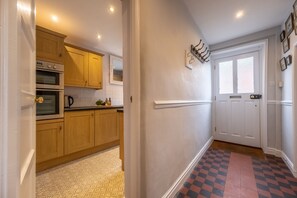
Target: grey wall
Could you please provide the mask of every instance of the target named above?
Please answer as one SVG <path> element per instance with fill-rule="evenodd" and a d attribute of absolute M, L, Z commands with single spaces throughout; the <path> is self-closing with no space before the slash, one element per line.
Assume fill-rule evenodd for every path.
<path fill-rule="evenodd" d="M 281 49 L 281 57 L 287 57 L 288 55 L 292 55 L 292 64 L 288 66 L 288 67 L 285 71 L 281 72 L 281 75 L 284 86 L 282 90 L 282 118 L 283 122 L 282 129 L 283 136 L 282 140 L 283 148 L 282 146 L 283 151 L 289 159 L 294 165 L 296 171 L 297 161 L 297 148 L 296 144 L 297 142 L 296 127 L 294 130 L 294 116 L 296 120 L 296 106 L 294 106 L 296 103 L 296 86 L 293 85 L 296 84 L 296 69 L 294 69 L 296 66 L 296 55 L 297 37 L 293 31 L 289 36 L 290 42 L 290 50 L 285 53 Z M 282 29 L 285 30 L 285 20 L 282 25 Z M 288 17 L 289 15 L 291 13 L 288 13 Z M 293 97 L 295 93 L 295 98 Z"/>
<path fill-rule="evenodd" d="M 211 71 L 210 64 L 195 63 L 193 70 L 190 70 L 185 67 L 184 50 L 189 49 L 191 44 L 197 44 L 202 36 L 199 30 L 193 21 L 182 1 L 176 0 L 151 0 L 140 2 L 140 35 L 141 41 L 140 45 L 141 67 L 141 118 L 142 172 L 143 178 L 142 193 L 142 197 L 161 197 L 174 183 L 205 144 L 211 138 L 211 104 L 184 107 L 163 109 L 155 109 L 153 104 L 154 100 L 211 100 Z"/>
<path fill-rule="evenodd" d="M 281 74 L 278 62 L 280 58 L 280 43 L 279 41 L 280 27 L 276 27 L 270 29 L 245 36 L 225 42 L 210 46 L 210 49 L 213 51 L 235 46 L 260 40 L 268 39 L 268 52 L 267 85 L 267 98 L 268 102 L 267 107 L 267 120 L 265 120 L 268 129 L 267 134 L 267 146 L 271 148 L 281 149 L 281 136 L 282 138 L 281 129 L 281 109 L 280 105 L 281 95 L 282 90 L 278 86 L 278 82 L 281 81 Z"/>

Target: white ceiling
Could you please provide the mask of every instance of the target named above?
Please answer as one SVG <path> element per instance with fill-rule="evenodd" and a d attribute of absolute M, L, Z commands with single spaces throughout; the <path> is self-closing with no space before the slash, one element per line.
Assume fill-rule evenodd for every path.
<path fill-rule="evenodd" d="M 120 0 L 89 0 L 85 1 L 79 0 L 36 0 L 36 24 L 61 33 L 67 35 L 66 42 L 74 43 L 86 47 L 120 56 L 122 56 L 122 13 Z M 266 29 L 277 26 L 286 20 L 295 0 L 182 0 L 186 5 L 190 13 L 209 44 L 214 44 Z M 235 19 L 235 15 L 238 10 L 243 10 L 245 14 L 241 19 Z M 51 20 L 51 15 L 57 15 L 60 20 L 56 23 Z M 109 6 L 114 6 L 115 11 L 112 15 L 109 10 Z M 98 34 L 102 36 L 101 40 L 96 39 Z"/>
<path fill-rule="evenodd" d="M 293 8 L 292 6 L 295 0 L 183 0 L 196 23 L 199 27 L 208 44 L 214 44 L 218 43 L 266 29 L 280 25 L 286 20 L 290 11 L 293 12 Z M 245 14 L 241 19 L 235 19 L 236 11 L 243 10 Z"/>
<path fill-rule="evenodd" d="M 36 24 L 63 34 L 67 35 L 66 42 L 70 42 L 84 47 L 88 47 L 120 56 L 122 55 L 122 19 L 121 0 L 89 0 L 85 1 L 81 0 L 36 0 Z M 51 20 L 51 15 L 57 15 L 60 20 L 56 23 Z M 115 8 L 115 12 L 112 15 L 109 10 L 110 5 Z M 101 40 L 98 40 L 97 35 L 101 34 Z"/>

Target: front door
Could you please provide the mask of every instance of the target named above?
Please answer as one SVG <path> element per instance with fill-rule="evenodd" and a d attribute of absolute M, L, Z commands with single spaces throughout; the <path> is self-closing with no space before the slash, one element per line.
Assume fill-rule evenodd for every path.
<path fill-rule="evenodd" d="M 257 147 L 260 147 L 260 102 L 258 97 L 261 97 L 260 92 L 260 69 L 259 52 L 252 52 L 224 58 L 218 59 L 215 62 L 215 110 L 215 139 L 233 143 Z"/>

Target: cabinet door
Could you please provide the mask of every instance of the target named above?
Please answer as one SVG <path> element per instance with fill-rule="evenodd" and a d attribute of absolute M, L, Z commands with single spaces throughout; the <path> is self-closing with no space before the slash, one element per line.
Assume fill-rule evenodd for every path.
<path fill-rule="evenodd" d="M 102 89 L 102 57 L 98 55 L 91 53 L 89 53 L 89 68 L 88 83 L 88 87 L 96 88 L 98 89 Z"/>
<path fill-rule="evenodd" d="M 118 112 L 117 115 L 117 128 L 120 138 L 120 158 L 122 162 L 122 169 L 124 172 L 124 113 L 122 112 Z"/>
<path fill-rule="evenodd" d="M 44 121 L 37 121 L 36 130 L 36 161 L 37 163 L 63 156 L 63 136 L 64 138 L 63 130 L 64 132 L 63 126 L 63 122 L 59 122 L 47 123 Z"/>
<path fill-rule="evenodd" d="M 117 110 L 113 109 L 115 110 L 99 110 L 95 111 L 95 144 L 96 146 L 111 142 L 118 140 L 119 140 L 119 134 L 117 130 Z"/>
<path fill-rule="evenodd" d="M 40 30 L 37 27 L 36 32 L 36 53 L 37 59 L 60 63 L 63 63 L 63 51 L 64 41 L 64 37 L 60 37 L 56 35 Z"/>
<path fill-rule="evenodd" d="M 77 111 L 73 112 L 65 112 L 65 119 L 64 117 L 65 123 L 65 154 L 68 154 L 83 150 L 94 146 L 94 111 Z"/>
<path fill-rule="evenodd" d="M 64 82 L 65 86 L 71 86 L 84 87 L 87 85 L 88 73 L 88 52 L 83 51 L 78 49 L 67 46 L 65 46 L 64 71 Z"/>

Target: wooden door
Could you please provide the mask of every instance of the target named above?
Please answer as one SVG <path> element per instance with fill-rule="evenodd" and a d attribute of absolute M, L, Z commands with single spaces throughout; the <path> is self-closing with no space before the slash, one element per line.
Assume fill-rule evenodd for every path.
<path fill-rule="evenodd" d="M 52 62 L 63 63 L 63 58 L 64 38 L 67 36 L 53 32 L 41 27 L 37 26 L 36 29 L 36 55 L 38 60 L 43 60 Z"/>
<path fill-rule="evenodd" d="M 118 140 L 119 140 L 119 134 L 117 130 L 117 110 L 115 109 L 111 109 L 113 110 L 99 110 L 95 111 L 95 144 L 96 146 L 101 145 Z"/>
<path fill-rule="evenodd" d="M 258 52 L 253 52 L 216 60 L 216 68 L 215 72 L 216 86 L 216 127 L 215 138 L 219 140 L 256 147 L 260 147 L 260 104 L 259 99 L 252 99 L 250 96 L 254 94 L 260 94 L 259 56 Z"/>
<path fill-rule="evenodd" d="M 65 46 L 64 65 L 64 82 L 65 86 L 73 86 L 84 87 L 87 85 L 88 81 L 87 82 L 88 76 L 88 52 L 83 51 L 69 46 Z"/>
<path fill-rule="evenodd" d="M 36 159 L 37 163 L 43 162 L 52 159 L 62 156 L 63 156 L 64 151 L 63 147 L 64 137 L 64 127 L 63 120 L 59 119 L 60 120 L 57 120 L 37 121 L 36 128 Z"/>
<path fill-rule="evenodd" d="M 65 112 L 64 122 L 65 124 L 65 154 L 68 154 L 80 151 L 94 146 L 94 111 L 88 111 L 90 110 L 86 111 Z"/>
<path fill-rule="evenodd" d="M 98 89 L 102 89 L 102 57 L 98 55 L 91 53 L 89 53 L 89 69 L 88 82 L 88 86 L 94 88 Z"/>

